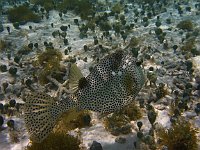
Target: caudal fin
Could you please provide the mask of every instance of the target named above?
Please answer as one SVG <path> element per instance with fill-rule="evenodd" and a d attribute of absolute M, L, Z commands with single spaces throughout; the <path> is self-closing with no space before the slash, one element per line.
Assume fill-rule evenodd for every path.
<path fill-rule="evenodd" d="M 60 115 L 62 111 L 59 107 L 57 103 L 57 100 L 46 94 L 42 93 L 28 93 L 24 95 L 24 99 L 25 103 L 24 108 L 24 118 L 27 130 L 28 130 L 30 137 L 31 140 L 35 142 L 40 142 L 45 139 L 52 130 L 54 127 L 56 123 L 58 118 Z"/>

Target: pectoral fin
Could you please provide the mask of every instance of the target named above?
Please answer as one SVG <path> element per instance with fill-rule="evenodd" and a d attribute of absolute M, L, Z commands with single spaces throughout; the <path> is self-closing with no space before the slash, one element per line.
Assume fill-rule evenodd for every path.
<path fill-rule="evenodd" d="M 82 77 L 83 79 L 83 76 L 80 69 L 78 68 L 76 64 L 72 64 L 70 68 L 69 75 L 69 87 L 70 91 L 74 92 L 73 93 L 77 91 L 79 87 L 79 81 Z"/>

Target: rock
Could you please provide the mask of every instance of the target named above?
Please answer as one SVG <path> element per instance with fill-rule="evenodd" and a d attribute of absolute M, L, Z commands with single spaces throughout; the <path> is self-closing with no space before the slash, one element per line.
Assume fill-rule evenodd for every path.
<path fill-rule="evenodd" d="M 14 128 L 14 124 L 15 124 L 14 120 L 10 119 L 12 120 L 8 120 L 7 122 L 7 126 L 11 128 Z"/>
<path fill-rule="evenodd" d="M 191 112 L 187 111 L 189 112 L 185 112 L 183 115 L 190 119 L 194 118 L 196 115 L 196 113 L 195 112 Z"/>
<path fill-rule="evenodd" d="M 17 72 L 17 68 L 15 67 L 10 67 L 9 72 L 10 74 L 14 76 L 14 74 L 15 76 Z"/>
<path fill-rule="evenodd" d="M 4 30 L 2 23 L 0 21 L 0 32 L 3 32 Z"/>
<path fill-rule="evenodd" d="M 125 125 L 121 126 L 123 127 L 114 127 L 110 130 L 111 134 L 116 135 L 116 136 L 122 134 L 126 134 L 130 133 L 131 127 L 131 125 L 129 124 Z"/>
<path fill-rule="evenodd" d="M 10 107 L 14 107 L 16 103 L 16 100 L 13 99 L 9 101 Z"/>
<path fill-rule="evenodd" d="M 157 115 L 155 111 L 151 110 L 152 111 L 149 111 L 147 115 L 148 115 L 149 122 L 153 125 L 156 119 Z"/>
<path fill-rule="evenodd" d="M 0 104 L 0 110 L 2 111 L 4 108 L 3 104 L 1 102 Z"/>
<path fill-rule="evenodd" d="M 200 56 L 195 56 L 197 57 L 193 57 L 192 60 L 194 67 L 195 65 L 195 70 L 198 72 L 200 72 Z"/>
<path fill-rule="evenodd" d="M 131 124 L 129 122 L 128 124 L 121 127 L 120 131 L 122 134 L 126 134 L 130 133 L 131 128 Z"/>
<path fill-rule="evenodd" d="M 165 75 L 166 73 L 166 69 L 162 68 L 160 68 L 156 71 L 158 72 L 158 76 L 162 76 L 161 77 Z"/>
<path fill-rule="evenodd" d="M 60 28 L 62 31 L 67 31 L 67 28 L 69 27 L 65 26 L 62 25 Z"/>
<path fill-rule="evenodd" d="M 138 129 L 140 130 L 143 124 L 141 121 L 138 121 L 137 124 Z"/>
<path fill-rule="evenodd" d="M 7 88 L 9 84 L 7 82 L 3 82 L 2 85 L 3 90 L 5 91 Z"/>
<path fill-rule="evenodd" d="M 161 110 L 165 110 L 166 109 L 165 106 L 161 105 L 159 105 L 155 106 L 156 109 Z M 163 104 L 166 105 L 166 103 Z"/>
<path fill-rule="evenodd" d="M 9 81 L 10 84 L 14 85 L 16 83 L 16 79 L 15 78 L 11 78 Z"/>
<path fill-rule="evenodd" d="M 5 95 L 2 93 L 0 93 L 0 101 L 5 99 Z"/>
<path fill-rule="evenodd" d="M 3 117 L 1 115 L 0 117 L 0 127 L 3 125 L 4 121 Z"/>
<path fill-rule="evenodd" d="M 170 102 L 169 100 L 171 100 L 165 97 L 161 99 L 161 103 L 159 104 L 163 104 L 165 106 L 169 106 Z M 160 109 L 162 109 L 161 106 Z"/>
<path fill-rule="evenodd" d="M 19 56 L 15 56 L 14 58 L 14 62 L 18 63 L 19 64 L 21 57 Z"/>
<path fill-rule="evenodd" d="M 126 138 L 121 137 L 117 137 L 115 140 L 116 143 L 118 143 L 122 144 L 126 143 Z"/>
<path fill-rule="evenodd" d="M 84 125 L 89 126 L 91 121 L 91 118 L 89 114 L 85 114 L 83 117 L 83 119 Z"/>
<path fill-rule="evenodd" d="M 139 131 L 138 133 L 137 131 L 137 138 L 141 139 L 144 135 L 143 136 L 143 132 Z"/>
<path fill-rule="evenodd" d="M 168 150 L 168 147 L 164 145 L 161 150 Z"/>
<path fill-rule="evenodd" d="M 0 65 L 0 71 L 2 72 L 6 72 L 7 70 L 7 66 L 5 65 Z"/>
<path fill-rule="evenodd" d="M 91 144 L 90 150 L 103 150 L 102 146 L 101 145 L 101 144 L 96 141 L 93 141 L 92 146 Z"/>

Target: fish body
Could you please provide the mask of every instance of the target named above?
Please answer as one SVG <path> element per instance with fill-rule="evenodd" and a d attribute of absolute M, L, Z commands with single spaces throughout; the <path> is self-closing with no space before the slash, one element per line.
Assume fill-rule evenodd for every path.
<path fill-rule="evenodd" d="M 85 86 L 79 89 L 74 94 L 77 102 L 80 109 L 84 109 L 91 110 L 96 112 L 105 113 L 110 113 L 120 109 L 127 105 L 131 103 L 142 87 L 145 79 L 142 71 L 141 67 L 136 64 L 137 60 L 130 54 L 126 54 L 121 51 L 115 53 L 105 57 L 99 64 L 95 66 L 93 70 L 85 79 Z"/>
<path fill-rule="evenodd" d="M 31 140 L 37 142 L 41 142 L 52 130 L 58 119 L 62 113 L 67 111 L 72 108 L 76 108 L 85 110 L 91 110 L 96 112 L 105 113 L 110 113 L 120 109 L 127 105 L 131 103 L 137 95 L 145 82 L 145 78 L 142 69 L 136 59 L 129 53 L 118 51 L 109 55 L 104 58 L 94 67 L 92 71 L 87 77 L 82 77 L 81 72 L 76 69 L 72 69 L 70 76 L 69 74 L 70 86 L 73 90 L 74 88 L 74 93 L 61 100 L 57 100 L 44 93 L 30 93 L 24 96 L 25 105 L 24 110 L 24 117 L 27 129 L 30 135 Z"/>

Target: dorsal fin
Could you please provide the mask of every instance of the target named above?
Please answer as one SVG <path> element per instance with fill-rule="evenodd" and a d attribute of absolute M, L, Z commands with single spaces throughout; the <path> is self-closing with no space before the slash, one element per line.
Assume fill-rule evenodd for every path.
<path fill-rule="evenodd" d="M 82 77 L 83 79 L 83 76 L 80 69 L 79 69 L 75 63 L 71 64 L 71 65 L 69 73 L 69 88 L 71 92 L 72 90 L 72 93 L 76 92 L 78 90 L 79 86 L 79 81 Z"/>

